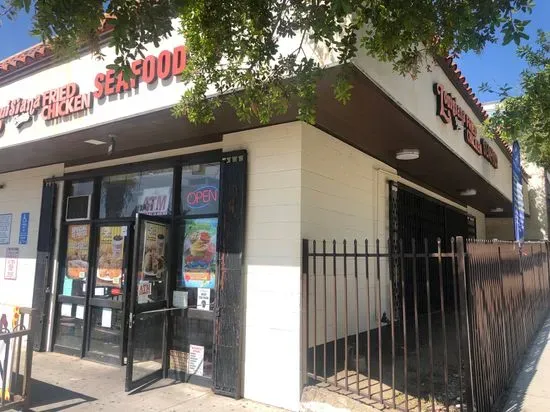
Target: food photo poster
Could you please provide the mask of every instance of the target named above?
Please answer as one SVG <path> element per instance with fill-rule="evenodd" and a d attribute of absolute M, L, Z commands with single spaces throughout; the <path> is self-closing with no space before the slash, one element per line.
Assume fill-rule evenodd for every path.
<path fill-rule="evenodd" d="M 105 226 L 100 228 L 100 232 L 98 264 L 96 286 L 115 287 L 121 287 L 122 281 L 122 275 L 124 263 L 123 259 L 124 255 L 124 245 L 127 228 L 124 226 Z"/>
<path fill-rule="evenodd" d="M 183 249 L 182 276 L 184 278 L 179 280 L 179 286 L 183 286 L 187 288 L 207 288 L 211 289 L 215 287 L 215 280 L 217 267 L 216 256 L 217 229 L 218 223 L 217 218 L 204 218 L 200 219 L 190 219 L 185 222 L 185 233 Z"/>

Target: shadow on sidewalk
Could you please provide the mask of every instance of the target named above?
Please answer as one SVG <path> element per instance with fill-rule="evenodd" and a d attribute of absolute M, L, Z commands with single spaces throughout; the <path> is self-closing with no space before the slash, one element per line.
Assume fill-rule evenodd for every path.
<path fill-rule="evenodd" d="M 31 411 L 50 412 L 61 411 L 78 405 L 97 400 L 95 398 L 54 385 L 41 381 L 33 379 L 31 385 Z"/>
<path fill-rule="evenodd" d="M 522 361 L 522 366 L 517 372 L 516 379 L 509 389 L 509 393 L 504 408 L 504 412 L 514 412 L 522 410 L 523 405 L 526 392 L 537 370 L 537 366 L 542 354 L 550 340 L 550 317 L 547 317 L 537 335 L 535 339 L 530 346 L 525 356 Z"/>

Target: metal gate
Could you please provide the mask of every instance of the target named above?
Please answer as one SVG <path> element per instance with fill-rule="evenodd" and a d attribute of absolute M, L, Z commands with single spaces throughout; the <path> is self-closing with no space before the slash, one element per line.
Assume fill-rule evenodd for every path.
<path fill-rule="evenodd" d="M 410 239 L 406 242 L 398 241 L 397 256 L 390 245 L 375 241 L 303 241 L 304 355 L 307 365 L 303 383 L 323 382 L 375 400 L 389 407 L 405 410 L 494 410 L 503 401 L 507 386 L 514 377 L 521 358 L 548 312 L 550 301 L 548 254 L 548 245 L 542 242 L 526 243 L 521 250 L 514 243 L 503 242 L 467 241 L 460 237 L 447 242 Z M 398 274 L 402 290 L 400 319 L 395 312 L 393 288 Z M 395 274 L 391 262 L 399 261 L 399 273 Z"/>

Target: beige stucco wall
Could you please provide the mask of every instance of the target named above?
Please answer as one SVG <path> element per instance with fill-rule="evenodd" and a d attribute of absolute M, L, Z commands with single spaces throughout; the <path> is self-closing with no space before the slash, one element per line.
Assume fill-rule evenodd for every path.
<path fill-rule="evenodd" d="M 318 129 L 303 123 L 302 145 L 301 220 L 302 237 L 316 241 L 319 252 L 323 239 L 327 241 L 328 250 L 332 251 L 332 239 L 337 241 L 337 252 L 343 252 L 343 240 L 348 241 L 347 250 L 349 254 L 353 249 L 353 240 L 358 239 L 358 252 L 364 252 L 365 239 L 369 240 L 369 252 L 374 252 L 376 247 L 376 239 L 379 239 L 381 252 L 386 252 L 389 235 L 389 192 L 388 177 L 397 177 L 394 169 Z M 316 291 L 318 306 L 317 314 L 320 320 L 327 314 L 327 337 L 329 341 L 334 340 L 334 299 L 330 299 L 325 309 L 323 305 L 324 299 L 324 277 L 319 269 Z M 337 337 L 341 338 L 345 335 L 344 322 L 344 294 L 343 259 L 338 259 L 336 268 L 337 278 L 337 316 L 338 320 Z M 371 297 L 371 309 L 367 310 L 365 298 L 360 300 L 359 314 L 370 314 L 371 326 L 376 324 L 376 299 L 378 287 L 376 276 L 369 278 L 369 293 Z M 389 315 L 389 275 L 387 259 L 381 258 L 381 313 L 385 312 Z M 354 277 L 350 276 L 347 287 L 349 299 L 348 304 L 348 334 L 355 333 L 355 293 L 356 287 Z M 360 259 L 358 265 L 358 284 L 359 296 L 365 296 L 367 289 L 364 259 Z M 367 316 L 359 316 L 359 332 L 367 330 Z M 317 326 L 317 336 L 324 336 L 325 330 L 323 321 L 318 321 Z M 322 342 L 314 342 L 314 327 L 310 324 L 309 347 Z M 327 274 L 330 278 L 333 274 L 332 259 L 328 259 Z M 375 262 L 372 258 L 369 263 L 371 273 L 376 273 Z M 314 291 L 311 281 L 309 297 L 309 301 L 313 303 Z M 322 268 L 322 259 L 318 258 L 317 267 Z M 352 259 L 348 259 L 348 264 L 351 269 L 354 263 Z"/>
<path fill-rule="evenodd" d="M 12 214 L 10 245 L 0 245 L 0 314 L 5 313 L 2 309 L 2 305 L 12 305 L 28 307 L 32 307 L 33 290 L 37 252 L 37 246 L 43 179 L 50 177 L 63 175 L 63 165 L 52 165 L 52 166 L 30 169 L 18 172 L 0 174 L 0 185 L 5 185 L 0 191 L 0 214 Z M 5 279 L 6 261 L 5 263 L 6 249 L 10 247 L 19 248 L 19 256 L 17 268 L 17 280 L 12 280 Z M 19 234 L 21 213 L 30 212 L 28 243 L 24 245 L 19 245 Z"/>

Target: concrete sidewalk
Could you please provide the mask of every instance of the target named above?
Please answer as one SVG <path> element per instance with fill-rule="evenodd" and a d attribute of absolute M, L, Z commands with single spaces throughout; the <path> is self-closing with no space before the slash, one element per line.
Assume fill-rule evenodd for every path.
<path fill-rule="evenodd" d="M 524 359 L 524 363 L 516 380 L 508 395 L 508 400 L 503 410 L 507 412 L 513 412 L 520 411 L 529 412 L 550 411 L 550 315 L 545 321 Z"/>
<path fill-rule="evenodd" d="M 33 380 L 31 409 L 36 412 L 57 411 L 182 411 L 190 412 L 243 411 L 281 411 L 283 410 L 246 400 L 237 401 L 230 398 L 214 395 L 210 389 L 165 379 L 137 393 L 130 395 L 124 392 L 124 384 L 125 368 L 105 365 L 55 353 L 35 353 L 33 361 Z"/>

